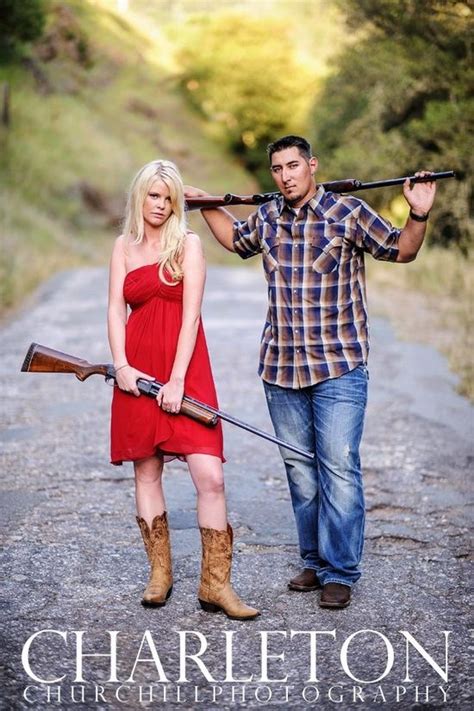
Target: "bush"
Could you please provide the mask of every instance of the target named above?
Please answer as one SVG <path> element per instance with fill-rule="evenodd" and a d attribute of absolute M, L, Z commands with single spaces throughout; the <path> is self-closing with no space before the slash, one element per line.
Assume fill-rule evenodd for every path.
<path fill-rule="evenodd" d="M 7 58 L 16 53 L 23 43 L 32 41 L 40 37 L 43 31 L 45 23 L 45 9 L 43 0 L 20 0 L 0 0 L 0 57 Z"/>

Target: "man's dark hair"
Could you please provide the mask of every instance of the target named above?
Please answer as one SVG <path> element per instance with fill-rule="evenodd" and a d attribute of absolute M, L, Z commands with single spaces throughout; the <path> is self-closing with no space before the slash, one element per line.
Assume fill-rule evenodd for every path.
<path fill-rule="evenodd" d="M 270 164 L 273 153 L 296 146 L 300 154 L 308 160 L 312 157 L 312 151 L 310 143 L 305 138 L 294 135 L 287 135 L 271 143 L 267 147 L 267 152 Z"/>

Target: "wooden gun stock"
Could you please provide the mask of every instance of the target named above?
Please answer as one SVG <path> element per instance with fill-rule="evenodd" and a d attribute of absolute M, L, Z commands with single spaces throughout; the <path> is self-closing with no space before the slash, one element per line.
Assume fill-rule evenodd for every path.
<path fill-rule="evenodd" d="M 457 177 L 455 171 L 445 171 L 443 172 L 433 173 L 429 176 L 419 177 L 414 175 L 378 181 L 368 182 L 364 183 L 354 178 L 322 183 L 320 185 L 327 191 L 338 193 L 350 193 L 362 190 L 386 187 L 403 184 L 408 179 L 412 184 L 422 182 L 430 182 L 443 179 L 453 178 Z M 210 209 L 232 205 L 259 205 L 278 197 L 282 194 L 278 192 L 270 192 L 245 196 L 241 196 L 229 193 L 223 196 L 213 196 L 191 197 L 186 198 L 186 208 L 189 210 L 202 209 Z"/>
<path fill-rule="evenodd" d="M 115 380 L 115 370 L 112 364 L 91 364 L 87 361 L 32 342 L 29 348 L 21 368 L 21 372 L 64 373 L 75 374 L 78 379 L 82 381 L 94 374 L 104 375 L 106 381 Z M 314 460 L 314 454 L 264 432 L 226 413 L 185 395 L 182 401 L 180 413 L 196 420 L 206 426 L 215 426 L 219 418 L 237 426 L 260 437 L 292 451 L 308 459 Z M 142 394 L 155 398 L 163 384 L 156 380 L 148 380 L 140 378 L 137 381 L 137 387 Z"/>
<path fill-rule="evenodd" d="M 108 380 L 115 380 L 115 368 L 109 364 L 91 364 L 87 361 L 32 342 L 20 370 L 24 372 L 74 373 L 78 379 L 82 381 L 94 374 L 102 375 Z M 207 411 L 196 403 L 188 400 L 185 396 L 182 403 L 180 413 L 188 416 L 207 426 L 213 426 L 217 424 L 218 418 L 214 413 Z M 163 383 L 138 378 L 137 385 L 140 392 L 155 399 Z"/>
<path fill-rule="evenodd" d="M 113 366 L 101 365 L 92 365 L 87 361 L 35 343 L 31 343 L 21 368 L 22 372 L 74 373 L 81 382 L 93 374 L 99 374 L 105 376 L 111 376 L 110 369 L 113 370 Z"/>

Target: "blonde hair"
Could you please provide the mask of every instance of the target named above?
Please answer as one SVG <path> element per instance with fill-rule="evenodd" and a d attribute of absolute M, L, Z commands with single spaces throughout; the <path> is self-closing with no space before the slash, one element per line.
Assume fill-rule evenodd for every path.
<path fill-rule="evenodd" d="M 160 278 L 169 285 L 176 285 L 183 277 L 183 271 L 181 265 L 181 257 L 187 229 L 184 202 L 184 191 L 182 178 L 175 164 L 166 160 L 155 160 L 142 167 L 133 179 L 128 195 L 124 224 L 124 233 L 125 239 L 133 238 L 133 244 L 139 244 L 144 240 L 145 228 L 143 214 L 143 206 L 149 190 L 155 180 L 161 180 L 169 189 L 172 211 L 169 217 L 163 225 L 160 235 L 161 239 L 161 253 L 158 261 Z M 168 282 L 163 274 L 166 269 L 171 274 L 173 282 Z"/>

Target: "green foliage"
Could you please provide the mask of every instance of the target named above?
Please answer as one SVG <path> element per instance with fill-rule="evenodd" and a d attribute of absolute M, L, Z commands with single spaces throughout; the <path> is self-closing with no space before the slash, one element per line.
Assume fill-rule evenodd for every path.
<path fill-rule="evenodd" d="M 462 176 L 462 182 L 443 183 L 433 211 L 431 242 L 441 244 L 457 244 L 466 252 L 474 240 L 469 214 L 471 201 L 472 147 L 474 104 L 469 88 L 472 84 L 473 74 L 469 33 L 471 14 L 468 2 L 425 0 L 351 0 L 343 3 L 350 28 L 359 27 L 361 39 L 342 53 L 334 64 L 333 73 L 318 100 L 312 118 L 312 133 L 321 156 L 325 174 L 331 178 L 353 175 L 363 180 L 409 174 L 420 168 L 435 170 L 455 169 Z M 394 193 L 388 192 L 370 193 L 370 201 L 380 208 L 387 206 Z"/>
<path fill-rule="evenodd" d="M 234 160 L 205 136 L 202 123 L 187 106 L 172 76 L 159 65 L 150 36 L 94 0 L 63 0 L 50 3 L 45 36 L 30 49 L 35 64 L 16 63 L 0 66 L 0 86 L 8 81 L 11 94 L 11 123 L 0 128 L 0 314 L 19 303 L 39 283 L 57 270 L 79 264 L 107 263 L 112 241 L 118 233 L 127 189 L 132 177 L 141 165 L 155 158 L 167 158 L 176 161 L 186 182 L 204 185 L 217 192 L 226 180 L 244 192 L 256 192 L 257 186 Z M 207 241 L 201 218 L 194 212 L 190 220 L 193 228 L 203 235 L 208 256 L 222 262 L 228 256 L 210 237 Z M 77 38 L 85 39 L 92 62 L 85 62 L 77 47 Z"/>
<path fill-rule="evenodd" d="M 45 22 L 45 9 L 43 0 L 4 0 L 0 0 L 0 58 L 6 59 L 13 55 L 23 42 L 29 42 L 34 40 L 41 36 Z"/>
<path fill-rule="evenodd" d="M 309 72 L 296 58 L 287 22 L 267 16 L 261 21 L 242 13 L 221 11 L 205 15 L 192 16 L 180 29 L 178 59 L 182 67 L 181 84 L 193 106 L 213 124 L 218 135 L 224 138 L 228 146 L 243 159 L 246 166 L 259 174 L 264 182 L 268 182 L 268 170 L 262 167 L 266 144 L 284 133 L 302 130 L 309 95 L 313 89 Z"/>

